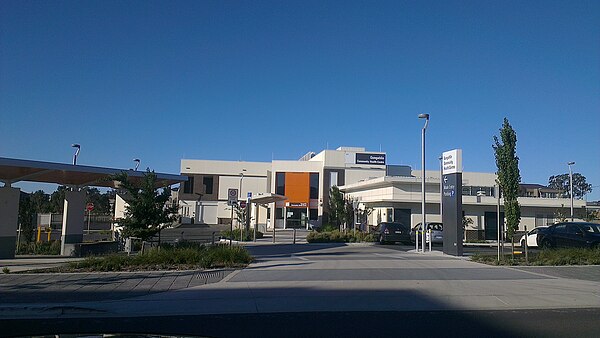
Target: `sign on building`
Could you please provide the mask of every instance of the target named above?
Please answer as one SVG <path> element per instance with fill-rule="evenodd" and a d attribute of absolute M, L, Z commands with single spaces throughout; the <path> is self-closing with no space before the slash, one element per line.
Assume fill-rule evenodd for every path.
<path fill-rule="evenodd" d="M 386 155 L 384 154 L 380 154 L 360 153 L 356 153 L 355 162 L 355 164 L 360 164 L 381 165 L 385 165 L 386 163 Z"/>

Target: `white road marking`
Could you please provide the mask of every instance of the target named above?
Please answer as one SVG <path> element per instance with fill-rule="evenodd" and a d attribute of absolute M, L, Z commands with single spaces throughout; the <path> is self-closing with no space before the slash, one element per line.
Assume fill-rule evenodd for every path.
<path fill-rule="evenodd" d="M 304 261 L 308 261 L 310 260 L 304 257 L 293 255 L 291 255 L 292 258 L 296 258 Z"/>

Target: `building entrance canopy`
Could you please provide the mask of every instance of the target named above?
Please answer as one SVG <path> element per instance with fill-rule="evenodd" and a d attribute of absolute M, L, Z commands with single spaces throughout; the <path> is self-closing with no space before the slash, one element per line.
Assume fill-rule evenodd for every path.
<path fill-rule="evenodd" d="M 65 192 L 64 208 L 61 241 L 61 255 L 67 255 L 71 256 L 77 254 L 78 247 L 83 241 L 83 230 L 85 203 L 85 192 L 81 187 L 92 186 L 115 188 L 119 185 L 113 180 L 111 176 L 125 172 L 133 182 L 143 179 L 145 173 L 132 170 L 77 165 L 6 158 L 0 157 L 0 182 L 4 182 L 4 187 L 0 187 L 0 259 L 14 257 L 16 245 L 16 237 L 18 222 L 18 213 L 20 198 L 20 189 L 11 187 L 14 183 L 26 181 L 30 182 L 51 183 L 69 186 L 74 189 Z M 157 180 L 156 187 L 163 187 L 186 181 L 187 176 L 156 173 Z"/>
<path fill-rule="evenodd" d="M 263 194 L 255 195 L 257 196 L 251 198 L 250 202 L 253 203 L 262 205 L 276 202 L 281 201 L 287 200 L 286 196 L 275 194 L 269 193 L 267 194 Z"/>
<path fill-rule="evenodd" d="M 30 182 L 51 183 L 72 186 L 89 186 L 110 187 L 115 188 L 117 182 L 110 180 L 111 176 L 125 171 L 131 180 L 138 180 L 142 178 L 145 172 L 121 169 L 79 165 L 18 159 L 4 158 L 0 157 L 0 181 L 8 187 L 17 182 L 26 181 Z M 157 177 L 157 186 L 161 187 L 168 186 L 188 180 L 186 176 L 160 173 L 156 173 Z"/>

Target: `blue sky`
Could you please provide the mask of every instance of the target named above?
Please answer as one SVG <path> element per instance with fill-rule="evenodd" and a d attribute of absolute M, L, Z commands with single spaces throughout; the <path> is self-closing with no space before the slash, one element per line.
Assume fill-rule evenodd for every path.
<path fill-rule="evenodd" d="M 506 115 L 517 132 L 521 174 L 525 183 L 547 183 L 548 176 L 568 172 L 566 161 L 576 161 L 575 169 L 596 186 L 600 184 L 600 1 L 589 1 L 197 1 L 5 1 L 0 2 L 0 156 L 70 163 L 72 154 L 71 143 L 81 143 L 80 164 L 130 168 L 134 157 L 141 158 L 143 167 L 176 174 L 181 158 L 262 161 L 299 158 L 303 153 L 346 145 L 388 152 L 388 163 L 420 166 L 420 112 L 432 114 L 427 135 L 427 169 L 436 169 L 440 152 L 462 147 L 465 171 L 495 172 L 492 141 Z M 600 200 L 600 186 L 588 198 Z"/>

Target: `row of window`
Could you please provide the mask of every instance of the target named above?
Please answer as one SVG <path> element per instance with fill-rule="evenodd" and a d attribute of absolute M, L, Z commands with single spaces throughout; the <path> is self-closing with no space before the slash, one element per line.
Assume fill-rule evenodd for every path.
<path fill-rule="evenodd" d="M 202 193 L 208 195 L 214 194 L 213 193 L 214 176 L 203 176 L 203 180 L 202 181 L 204 188 Z M 188 181 L 184 182 L 183 192 L 186 194 L 193 194 L 194 192 L 194 176 L 189 176 Z"/>
<path fill-rule="evenodd" d="M 491 197 L 495 196 L 495 188 L 493 187 L 477 186 L 463 186 L 462 189 L 462 195 L 465 196 L 486 196 Z"/>

